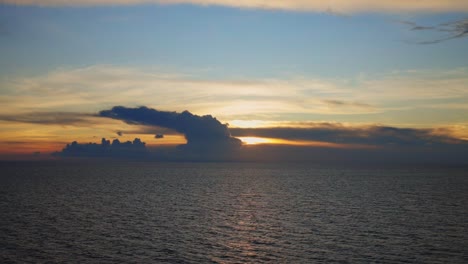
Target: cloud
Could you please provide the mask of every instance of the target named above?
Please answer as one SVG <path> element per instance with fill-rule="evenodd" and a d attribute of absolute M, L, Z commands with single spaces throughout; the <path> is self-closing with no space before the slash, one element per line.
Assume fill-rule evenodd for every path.
<path fill-rule="evenodd" d="M 148 158 L 149 154 L 144 143 L 139 138 L 135 138 L 133 142 L 129 141 L 122 143 L 117 139 L 115 139 L 111 142 L 102 137 L 101 144 L 93 143 L 81 144 L 75 141 L 70 144 L 67 144 L 63 150 L 59 152 L 55 152 L 53 155 L 57 156 L 66 157 L 101 157 L 124 158 Z"/>
<path fill-rule="evenodd" d="M 238 119 L 254 119 L 267 121 L 296 120 L 329 120 L 344 121 L 344 117 L 337 120 L 337 115 L 346 116 L 347 120 L 364 117 L 370 122 L 375 122 L 404 108 L 403 119 L 412 115 L 412 109 L 425 108 L 429 105 L 437 105 L 451 109 L 462 103 L 463 98 L 468 98 L 468 68 L 459 68 L 447 70 L 413 70 L 388 73 L 375 76 L 359 76 L 343 79 L 334 79 L 292 76 L 281 79 L 229 79 L 209 79 L 197 73 L 169 72 L 155 68 L 141 68 L 121 67 L 110 65 L 97 65 L 89 67 L 70 69 L 59 69 L 36 77 L 19 77 L 0 80 L 0 101 L 2 105 L 1 116 L 15 116 L 19 113 L 58 112 L 95 112 L 117 105 L 125 105 L 131 107 L 145 105 L 152 108 L 179 111 L 190 109 L 192 113 L 202 115 L 209 113 L 226 122 Z M 385 123 L 396 123 L 402 119 L 395 116 L 385 119 Z M 432 121 L 436 124 L 446 121 L 439 118 Z M 124 128 L 115 128 L 114 133 Z M 405 123 L 416 123 L 416 119 Z M 167 133 L 155 131 L 154 134 Z"/>
<path fill-rule="evenodd" d="M 195 115 L 187 111 L 181 113 L 162 111 L 145 107 L 133 108 L 129 108 L 121 106 L 116 106 L 109 110 L 104 110 L 99 112 L 99 116 L 121 120 L 129 124 L 157 126 L 172 129 L 180 133 L 183 133 L 188 143 L 181 146 L 182 149 L 201 153 L 212 152 L 228 152 L 237 149 L 241 146 L 241 141 L 231 136 L 227 125 L 220 122 L 215 118 L 210 115 L 201 116 Z"/>
<path fill-rule="evenodd" d="M 82 113 L 64 112 L 27 112 L 29 113 L 9 114 L 0 114 L 0 121 L 14 122 L 27 123 L 47 125 L 68 125 L 91 124 L 99 122 L 91 119 L 96 118 L 91 114 Z"/>
<path fill-rule="evenodd" d="M 364 103 L 356 102 L 352 102 L 341 100 L 336 100 L 326 99 L 328 100 L 323 100 L 324 103 L 332 107 L 344 107 L 359 108 L 370 109 L 374 109 L 374 107 L 372 105 Z"/>
<path fill-rule="evenodd" d="M 282 1 L 260 0 L 243 0 L 239 1 L 231 0 L 72 0 L 68 1 L 58 0 L 1 0 L 2 3 L 20 5 L 57 6 L 88 6 L 111 5 L 161 4 L 190 4 L 206 6 L 213 5 L 253 9 L 266 9 L 315 12 L 330 12 L 331 9 L 335 12 L 353 13 L 358 12 L 370 12 L 374 11 L 381 12 L 453 12 L 468 11 L 468 3 L 464 0 L 446 0 L 442 1 L 438 0 L 413 1 L 399 0 L 383 0 L 379 1 L 371 0 L 336 0 L 332 1 L 310 0 L 294 0 Z"/>
<path fill-rule="evenodd" d="M 292 108 L 304 108 L 293 99 L 304 90 L 325 94 L 334 93 L 336 88 L 333 84 L 319 80 L 239 79 L 212 80 L 184 73 L 167 73 L 160 69 L 149 69 L 131 68 L 106 65 L 96 65 L 88 67 L 75 69 L 59 69 L 37 77 L 18 77 L 0 83 L 0 102 L 4 107 L 1 111 L 22 112 L 53 111 L 57 112 L 70 111 L 98 111 L 104 107 L 122 104 L 134 106 L 141 105 L 148 105 L 162 109 L 169 108 L 180 111 L 188 107 L 197 113 L 207 113 L 224 112 L 226 107 L 232 107 L 231 112 L 253 112 L 254 109 L 246 109 L 245 103 L 256 102 L 252 106 L 257 113 L 269 111 L 274 103 L 277 109 L 288 111 Z M 152 98 L 160 98 L 156 102 Z"/>
<path fill-rule="evenodd" d="M 134 125 L 151 125 L 169 128 L 185 135 L 187 143 L 181 150 L 191 150 L 176 153 L 171 156 L 164 155 L 152 156 L 167 160 L 191 160 L 204 161 L 208 160 L 255 161 L 328 161 L 393 162 L 433 162 L 456 163 L 463 162 L 459 156 L 468 153 L 468 141 L 456 137 L 451 129 L 444 128 L 432 129 L 402 128 L 387 126 L 351 126 L 338 123 L 308 123 L 306 127 L 229 128 L 210 115 L 206 116 L 196 116 L 187 111 L 181 113 L 160 111 L 146 107 L 130 108 L 119 106 L 108 110 L 101 111 L 100 116 L 118 119 Z M 303 145 L 297 144 L 286 146 L 275 145 L 247 146 L 240 148 L 240 141 L 232 136 L 239 137 L 260 137 L 287 140 L 291 142 L 303 142 Z M 330 143 L 332 144 L 304 144 L 308 142 Z M 324 160 L 325 153 L 330 156 Z"/>
<path fill-rule="evenodd" d="M 439 24 L 434 26 L 422 26 L 410 21 L 402 21 L 403 24 L 410 26 L 410 30 L 415 31 L 431 31 L 441 33 L 443 33 L 445 36 L 429 40 L 413 42 L 419 44 L 434 44 L 442 42 L 453 39 L 463 38 L 468 36 L 468 18 L 452 22 L 444 23 Z"/>
<path fill-rule="evenodd" d="M 95 117 L 101 119 L 101 123 L 126 123 L 126 129 L 120 130 L 113 128 L 108 132 L 139 133 L 144 138 L 153 139 L 166 133 L 183 133 L 188 143 L 177 148 L 159 145 L 148 148 L 138 139 L 123 143 L 115 139 L 112 144 L 104 138 L 100 144 L 92 143 L 83 144 L 76 142 L 70 144 L 54 155 L 62 157 L 89 157 L 132 158 L 148 160 L 183 161 L 314 161 L 335 162 L 348 161 L 371 162 L 426 162 L 461 163 L 468 152 L 466 136 L 466 123 L 451 127 L 426 129 L 371 125 L 352 125 L 340 123 L 314 122 L 285 122 L 282 127 L 241 128 L 230 128 L 211 115 L 199 116 L 186 111 L 180 113 L 176 112 L 160 111 L 146 107 L 132 108 L 118 106 L 102 111 Z M 14 122 L 38 122 L 42 124 L 74 124 L 78 126 L 94 125 L 71 118 L 67 115 L 54 119 L 46 115 L 36 120 L 29 115 L 16 117 Z M 279 139 L 292 143 L 288 145 L 272 145 L 252 146 L 245 145 L 241 148 L 241 141 L 234 137 L 249 137 L 249 136 Z M 15 150 L 20 146 L 31 145 L 31 141 L 17 141 L 11 140 L 9 144 L 15 144 Z M 28 153 L 39 150 L 27 147 Z M 325 144 L 307 144 L 308 142 L 323 143 Z M 334 102 L 339 105 L 343 102 Z"/>
<path fill-rule="evenodd" d="M 421 26 L 415 23 L 416 22 L 408 21 L 398 21 L 402 24 L 409 26 L 411 28 L 408 30 L 415 31 L 424 30 L 435 29 L 435 27 L 431 26 Z"/>
<path fill-rule="evenodd" d="M 319 123 L 316 125 L 308 128 L 286 127 L 252 128 L 231 128 L 231 133 L 237 137 L 243 137 L 252 136 L 257 137 L 276 138 L 288 140 L 313 141 L 329 142 L 333 143 L 370 145 L 379 147 L 392 146 L 430 146 L 450 144 L 468 144 L 468 141 L 457 138 L 451 135 L 451 131 L 446 129 L 427 129 L 401 128 L 386 126 L 345 126 L 338 123 Z"/>

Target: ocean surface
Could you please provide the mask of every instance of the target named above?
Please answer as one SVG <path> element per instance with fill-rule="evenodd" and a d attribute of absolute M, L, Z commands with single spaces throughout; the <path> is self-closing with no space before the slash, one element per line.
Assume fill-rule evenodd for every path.
<path fill-rule="evenodd" d="M 0 166 L 0 263 L 54 263 L 58 262 L 79 263 L 342 263 L 468 263 L 468 170 L 461 168 L 426 168 L 422 167 L 382 168 L 337 167 L 300 164 L 212 163 L 144 163 L 134 162 L 104 163 L 2 162 Z"/>

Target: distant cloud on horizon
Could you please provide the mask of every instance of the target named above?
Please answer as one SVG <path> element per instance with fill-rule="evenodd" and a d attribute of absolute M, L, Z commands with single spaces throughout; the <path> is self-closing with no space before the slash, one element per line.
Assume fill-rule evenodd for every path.
<path fill-rule="evenodd" d="M 238 149 L 242 145 L 239 139 L 232 137 L 226 124 L 223 124 L 215 118 L 210 115 L 201 116 L 195 115 L 187 111 L 180 113 L 175 112 L 161 111 L 143 106 L 138 108 L 129 108 L 121 106 L 116 106 L 111 109 L 100 111 L 98 116 L 121 120 L 128 124 L 141 125 L 145 125 L 161 127 L 172 129 L 184 135 L 187 141 L 185 145 L 179 146 L 185 150 L 205 153 L 210 152 L 223 153 Z"/>
<path fill-rule="evenodd" d="M 54 155 L 61 157 L 112 158 L 123 158 L 174 161 L 253 161 L 257 160 L 264 161 L 296 160 L 301 161 L 339 160 L 382 161 L 388 162 L 403 161 L 425 161 L 436 162 L 442 158 L 447 162 L 462 162 L 468 151 L 468 140 L 456 135 L 456 131 L 449 127 L 425 128 L 398 127 L 378 125 L 353 125 L 341 123 L 309 122 L 289 123 L 282 127 L 260 127 L 256 128 L 240 127 L 231 127 L 218 121 L 214 116 L 208 115 L 203 116 L 195 115 L 187 111 L 179 112 L 161 111 L 146 107 L 134 108 L 117 106 L 92 115 L 97 119 L 88 121 L 73 118 L 73 113 L 69 113 L 60 118 L 55 118 L 55 113 L 40 113 L 35 121 L 33 113 L 23 116 L 10 117 L 8 121 L 49 125 L 75 124 L 81 128 L 87 126 L 91 128 L 96 125 L 96 120 L 107 125 L 110 121 L 118 123 L 125 122 L 127 127 L 125 130 L 113 130 L 114 126 L 110 127 L 115 135 L 119 132 L 128 136 L 137 136 L 158 141 L 171 131 L 184 134 L 188 143 L 181 142 L 178 147 L 155 144 L 149 149 L 139 140 L 121 143 L 116 138 L 114 144 L 104 138 L 101 143 L 71 143 Z M 253 145 L 242 145 L 238 137 L 256 137 L 283 140 L 290 143 L 276 143 L 272 141 L 267 144 Z M 19 142 L 24 146 L 32 142 Z M 105 134 L 97 134 L 98 139 Z M 78 118 L 84 114 L 76 113 Z M 330 156 L 324 157 L 325 153 Z"/>
<path fill-rule="evenodd" d="M 94 143 L 90 143 L 84 144 L 74 141 L 70 144 L 67 144 L 61 151 L 53 153 L 54 156 L 69 157 L 97 157 L 120 158 L 148 158 L 148 152 L 144 142 L 142 142 L 139 138 L 135 138 L 133 141 L 121 142 L 117 139 L 114 139 L 112 142 L 102 137 L 101 144 Z"/>
<path fill-rule="evenodd" d="M 391 146 L 428 146 L 460 144 L 468 145 L 468 141 L 454 137 L 449 129 L 439 128 L 441 129 L 432 129 L 402 128 L 387 126 L 345 126 L 341 124 L 325 123 L 319 123 L 315 127 L 274 127 L 252 128 L 232 128 L 230 129 L 233 136 L 242 137 L 252 136 L 257 137 L 277 138 L 286 140 L 313 141 L 317 141 L 344 144 L 355 144 L 370 145 L 378 147 Z"/>
<path fill-rule="evenodd" d="M 115 5 L 161 4 L 167 5 L 172 4 L 189 4 L 207 6 L 213 5 L 252 9 L 264 9 L 296 11 L 305 12 L 348 13 L 371 12 L 381 12 L 385 13 L 400 12 L 459 12 L 468 11 L 468 2 L 464 0 L 449 0 L 439 1 L 435 0 L 417 1 L 395 0 L 384 0 L 380 1 L 368 0 L 337 0 L 333 1 L 305 0 L 276 1 L 262 0 L 241 1 L 229 0 L 72 0 L 68 1 L 58 0 L 1 0 L 0 3 L 8 4 L 21 5 L 50 6 L 92 6 Z"/>
<path fill-rule="evenodd" d="M 160 111 L 144 107 L 137 108 L 115 107 L 109 110 L 101 111 L 100 116 L 120 120 L 135 126 L 158 126 L 172 129 L 185 134 L 188 143 L 172 149 L 156 146 L 150 149 L 145 148 L 145 144 L 138 139 L 122 143 L 115 139 L 113 143 L 103 138 L 101 144 L 93 143 L 82 144 L 75 142 L 69 144 L 61 151 L 53 155 L 62 157 L 105 158 L 124 158 L 161 161 L 254 161 L 277 162 L 287 161 L 304 162 L 357 162 L 372 163 L 377 162 L 390 164 L 395 163 L 409 163 L 430 162 L 436 164 L 466 164 L 464 158 L 468 152 L 468 141 L 454 137 L 449 129 L 431 129 L 401 128 L 386 126 L 350 126 L 337 123 L 317 123 L 313 126 L 305 127 L 229 128 L 211 116 L 196 116 L 187 111 L 181 113 Z M 291 145 L 285 144 L 275 144 L 245 145 L 241 147 L 239 139 L 235 138 L 244 136 L 283 139 L 300 143 Z M 314 142 L 335 143 L 330 145 L 322 144 L 299 144 L 306 141 Z"/>
<path fill-rule="evenodd" d="M 443 126 L 428 128 L 402 127 L 366 124 L 348 124 L 337 122 L 273 122 L 257 127 L 242 126 L 229 127 L 228 124 L 224 124 L 211 115 L 198 116 L 187 111 L 180 112 L 162 111 L 143 106 L 135 108 L 120 106 L 116 106 L 110 109 L 101 111 L 97 114 L 87 113 L 59 112 L 33 112 L 8 115 L 0 115 L 0 121 L 30 124 L 84 127 L 92 127 L 99 125 L 109 126 L 111 130 L 118 125 L 118 120 L 125 122 L 127 128 L 123 130 L 113 130 L 114 135 L 119 136 L 136 134 L 143 135 L 149 135 L 153 138 L 164 138 L 164 134 L 183 134 L 190 146 L 222 146 L 224 142 L 228 148 L 240 145 L 240 141 L 235 137 L 246 137 L 250 136 L 291 140 L 304 140 L 329 142 L 346 144 L 395 145 L 461 144 L 468 144 L 466 136 L 466 126 Z M 331 104 L 346 104 L 346 102 L 334 101 Z M 356 107 L 369 107 L 366 105 Z M 113 123 L 108 122 L 114 119 Z"/>

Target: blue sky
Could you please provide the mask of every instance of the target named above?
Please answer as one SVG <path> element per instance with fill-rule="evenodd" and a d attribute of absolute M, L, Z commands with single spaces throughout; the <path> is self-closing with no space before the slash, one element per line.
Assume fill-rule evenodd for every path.
<path fill-rule="evenodd" d="M 423 34 L 409 31 L 409 27 L 397 21 L 411 21 L 425 25 L 434 25 L 464 19 L 466 14 L 352 14 L 344 16 L 317 12 L 298 12 L 275 10 L 240 9 L 227 7 L 180 5 L 150 5 L 70 8 L 66 7 L 5 6 L 0 7 L 0 14 L 3 31 L 0 53 L 3 59 L 0 65 L 2 74 L 43 73 L 58 67 L 79 67 L 100 64 L 143 66 L 156 66 L 178 71 L 206 70 L 209 78 L 242 77 L 266 77 L 290 75 L 301 75 L 331 77 L 354 77 L 360 74 L 378 74 L 399 70 L 422 69 L 448 69 L 466 66 L 468 59 L 466 39 L 446 41 L 437 45 L 416 45 L 408 42 L 437 38 L 434 34 Z"/>

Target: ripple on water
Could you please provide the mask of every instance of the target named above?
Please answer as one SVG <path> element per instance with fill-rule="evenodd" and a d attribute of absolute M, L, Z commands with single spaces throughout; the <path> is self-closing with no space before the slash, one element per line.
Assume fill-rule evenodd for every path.
<path fill-rule="evenodd" d="M 227 164 L 163 164 L 140 163 L 52 165 L 48 163 L 36 163 L 27 165 L 4 164 L 0 179 L 0 240 L 1 262 L 56 262 L 109 263 L 122 262 L 155 263 L 299 263 L 322 262 L 467 263 L 467 246 L 468 178 L 464 170 L 347 169 L 314 167 L 305 165 Z"/>

